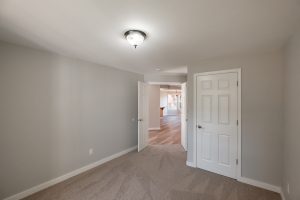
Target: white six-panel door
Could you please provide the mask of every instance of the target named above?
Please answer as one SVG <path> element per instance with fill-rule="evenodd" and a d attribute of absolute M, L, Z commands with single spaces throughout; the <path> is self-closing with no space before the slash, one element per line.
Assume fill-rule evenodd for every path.
<path fill-rule="evenodd" d="M 236 179 L 237 172 L 238 144 L 238 88 L 237 84 L 238 78 L 238 74 L 233 72 L 220 74 L 200 75 L 196 76 L 196 125 L 197 167 L 206 170 Z"/>

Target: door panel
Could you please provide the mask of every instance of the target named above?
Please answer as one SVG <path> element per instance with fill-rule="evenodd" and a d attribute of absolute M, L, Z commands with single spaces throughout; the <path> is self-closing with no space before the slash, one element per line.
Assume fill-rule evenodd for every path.
<path fill-rule="evenodd" d="M 205 80 L 201 81 L 201 86 L 203 90 L 210 89 L 212 88 L 212 81 L 210 80 Z"/>
<path fill-rule="evenodd" d="M 202 154 L 202 158 L 206 160 L 212 160 L 211 145 L 212 147 L 211 141 L 212 143 L 211 133 L 203 132 L 202 137 L 202 149 L 203 153 Z"/>
<path fill-rule="evenodd" d="M 212 96 L 210 95 L 203 95 L 202 98 L 202 121 L 205 122 L 209 122 L 207 123 L 211 122 L 212 116 Z"/>
<path fill-rule="evenodd" d="M 229 105 L 230 107 L 229 103 L 230 104 L 229 100 L 230 96 L 228 95 L 219 95 L 218 98 L 219 98 L 218 101 L 219 105 L 218 106 L 218 118 L 219 124 L 227 124 L 231 123 L 229 121 L 229 114 L 230 110 Z"/>
<path fill-rule="evenodd" d="M 218 137 L 219 152 L 218 161 L 220 164 L 230 165 L 230 137 L 229 139 L 228 135 L 223 135 L 222 134 L 218 135 L 219 139 Z"/>
<path fill-rule="evenodd" d="M 197 140 L 197 167 L 216 173 L 234 178 L 236 177 L 236 163 L 238 147 L 237 137 L 238 131 L 237 121 L 238 117 L 238 103 L 237 105 L 238 92 L 237 87 L 238 73 L 230 73 L 209 75 L 200 75 L 196 77 L 196 115 L 197 129 L 196 134 Z"/>
<path fill-rule="evenodd" d="M 148 103 L 148 86 L 147 84 L 142 82 L 138 82 L 138 151 L 140 151 L 145 148 L 148 144 L 148 113 L 149 108 Z"/>

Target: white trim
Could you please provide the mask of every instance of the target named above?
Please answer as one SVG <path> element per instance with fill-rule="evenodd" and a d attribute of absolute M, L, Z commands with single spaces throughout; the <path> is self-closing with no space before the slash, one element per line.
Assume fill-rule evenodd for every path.
<path fill-rule="evenodd" d="M 237 181 L 250 185 L 264 189 L 278 193 L 279 193 L 282 199 L 282 200 L 286 200 L 284 193 L 281 187 L 273 185 L 263 182 L 259 181 L 244 177 L 239 177 Z M 190 167 L 196 168 L 196 164 L 192 162 L 186 161 L 186 165 Z"/>
<path fill-rule="evenodd" d="M 241 117 L 242 111 L 242 81 L 241 68 L 235 70 L 238 72 L 238 123 L 239 121 L 238 126 L 238 159 L 237 174 L 237 178 L 243 177 L 242 176 L 242 115 Z"/>
<path fill-rule="evenodd" d="M 196 164 L 192 162 L 186 161 L 186 164 L 187 166 L 195 168 L 196 166 Z"/>
<path fill-rule="evenodd" d="M 100 160 L 91 164 L 90 164 L 78 169 L 56 178 L 46 182 L 19 193 L 9 197 L 8 197 L 3 200 L 18 200 L 26 197 L 42 190 L 61 182 L 66 180 L 72 177 L 82 173 L 96 167 L 114 159 L 126 154 L 137 149 L 137 146 L 133 146 L 133 147 L 127 149 L 107 157 Z"/>
<path fill-rule="evenodd" d="M 197 120 L 196 122 L 197 118 L 197 96 L 196 98 L 197 90 L 197 78 L 196 80 L 197 74 L 194 74 L 194 83 L 193 87 L 194 89 L 193 108 L 193 112 L 194 110 L 193 115 L 193 162 L 196 168 L 197 166 L 197 139 L 196 128 Z"/>
<path fill-rule="evenodd" d="M 282 192 L 282 191 L 281 187 L 273 185 L 259 181 L 244 177 L 241 177 L 237 180 L 240 182 L 248 184 L 254 186 L 265 189 L 271 191 L 281 194 Z"/>
<path fill-rule="evenodd" d="M 149 131 L 161 130 L 161 128 L 159 127 L 155 127 L 157 128 L 148 128 Z"/>
<path fill-rule="evenodd" d="M 286 200 L 285 195 L 282 188 L 281 189 L 280 195 L 282 200 Z"/>
<path fill-rule="evenodd" d="M 198 73 L 194 74 L 194 96 L 193 101 L 194 99 L 194 105 L 193 112 L 194 110 L 193 123 L 193 157 L 195 165 L 197 165 L 197 145 L 196 141 L 197 141 L 196 127 L 196 123 L 197 115 L 196 116 L 197 110 L 197 103 L 196 105 L 197 99 L 196 95 L 197 93 L 197 81 L 196 77 L 200 75 L 210 75 L 228 73 L 232 72 L 238 74 L 238 123 L 238 162 L 239 160 L 237 167 L 236 179 L 240 179 L 242 176 L 242 154 L 241 156 L 242 148 L 242 126 L 242 117 L 241 119 L 242 105 L 241 97 L 242 87 L 241 68 L 236 68 L 234 69 L 214 71 L 213 71 Z"/>

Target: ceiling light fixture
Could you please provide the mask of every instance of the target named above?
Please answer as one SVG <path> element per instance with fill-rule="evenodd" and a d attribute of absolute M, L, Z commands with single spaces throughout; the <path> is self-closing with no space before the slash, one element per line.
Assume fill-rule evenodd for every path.
<path fill-rule="evenodd" d="M 146 34 L 143 32 L 139 30 L 129 30 L 125 32 L 124 35 L 127 40 L 130 44 L 136 48 L 138 45 L 142 44 L 146 37 Z"/>

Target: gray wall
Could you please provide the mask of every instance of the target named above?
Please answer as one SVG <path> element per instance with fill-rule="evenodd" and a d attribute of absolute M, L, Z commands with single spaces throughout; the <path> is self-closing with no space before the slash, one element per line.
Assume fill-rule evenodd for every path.
<path fill-rule="evenodd" d="M 234 57 L 230 57 L 203 61 L 188 66 L 188 157 L 188 161 L 193 162 L 193 125 L 193 74 L 203 72 L 236 68 L 242 68 L 242 176 L 264 182 L 279 186 L 281 185 L 282 163 L 282 139 L 283 121 L 282 117 L 283 107 L 283 59 L 281 50 L 275 52 L 258 55 L 253 55 Z"/>
<path fill-rule="evenodd" d="M 299 106 L 300 100 L 300 29 L 298 32 L 289 42 L 286 49 L 285 56 L 286 63 L 285 70 L 284 93 L 284 133 L 284 158 L 283 189 L 287 200 L 300 200 L 300 104 Z M 287 184 L 289 184 L 290 189 L 290 194 L 288 194 L 287 189 Z"/>
<path fill-rule="evenodd" d="M 160 86 L 158 85 L 149 85 L 149 128 L 160 128 Z"/>
<path fill-rule="evenodd" d="M 145 74 L 144 77 L 144 81 L 147 82 L 154 82 L 164 84 L 168 84 L 168 82 L 174 83 L 174 82 L 178 83 L 182 83 L 186 82 L 187 78 L 188 77 L 184 74 L 185 75 L 179 74 L 164 74 L 155 73 L 151 74 Z"/>
<path fill-rule="evenodd" d="M 0 199 L 22 191 L 81 167 L 131 147 L 137 145 L 137 123 L 131 119 L 137 117 L 137 80 L 143 80 L 143 76 L 78 60 L 63 57 L 45 52 L 4 43 L 0 43 L 0 159 Z M 87 155 L 89 148 L 93 148 L 95 153 L 91 156 Z"/>

